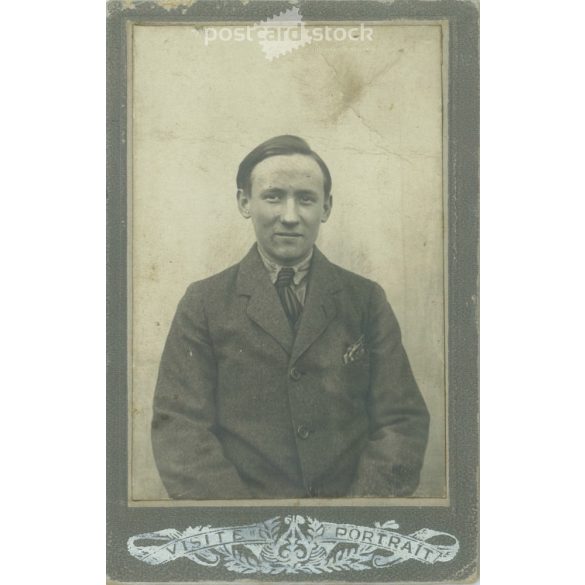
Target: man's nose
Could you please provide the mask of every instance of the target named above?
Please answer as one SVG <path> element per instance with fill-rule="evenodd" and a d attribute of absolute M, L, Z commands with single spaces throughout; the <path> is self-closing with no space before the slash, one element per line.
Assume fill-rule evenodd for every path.
<path fill-rule="evenodd" d="M 282 210 L 281 219 L 282 223 L 289 224 L 295 224 L 299 222 L 299 218 L 297 206 L 297 203 L 294 197 L 290 197 L 285 200 L 284 204 L 284 208 Z"/>

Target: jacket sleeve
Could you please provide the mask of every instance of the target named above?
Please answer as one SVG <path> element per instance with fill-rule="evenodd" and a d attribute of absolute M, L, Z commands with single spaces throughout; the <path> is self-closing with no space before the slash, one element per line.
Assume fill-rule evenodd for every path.
<path fill-rule="evenodd" d="M 429 414 L 412 372 L 401 339 L 400 328 L 382 288 L 375 283 L 370 297 L 366 338 L 370 361 L 371 382 L 367 405 L 369 418 L 369 439 L 360 459 L 350 496 L 403 496 L 412 494 L 417 488 L 428 437 Z"/>
<path fill-rule="evenodd" d="M 170 497 L 177 499 L 201 499 L 246 498 L 251 496 L 233 464 L 225 458 L 221 444 L 215 434 L 215 392 L 217 377 L 217 365 L 210 338 L 202 300 L 201 282 L 190 286 L 178 307 L 162 355 L 153 406 L 152 437 L 154 455 L 161 478 Z"/>

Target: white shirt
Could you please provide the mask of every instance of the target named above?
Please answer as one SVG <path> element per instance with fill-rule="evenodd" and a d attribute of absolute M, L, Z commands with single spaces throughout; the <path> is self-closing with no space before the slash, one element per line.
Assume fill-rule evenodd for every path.
<path fill-rule="evenodd" d="M 293 281 L 291 286 L 300 303 L 304 306 L 308 281 L 308 275 L 311 263 L 313 252 L 312 247 L 309 254 L 303 259 L 296 264 L 288 267 L 293 268 L 294 272 Z M 280 270 L 283 266 L 276 263 L 265 255 L 258 244 L 257 249 L 262 260 L 269 274 L 271 282 L 275 284 Z"/>

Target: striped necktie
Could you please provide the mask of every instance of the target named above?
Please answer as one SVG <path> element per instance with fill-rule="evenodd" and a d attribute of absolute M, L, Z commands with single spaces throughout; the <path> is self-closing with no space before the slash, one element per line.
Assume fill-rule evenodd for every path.
<path fill-rule="evenodd" d="M 302 310 L 302 306 L 295 293 L 292 288 L 294 273 L 294 269 L 290 267 L 284 267 L 279 271 L 275 285 L 285 312 L 290 323 L 294 330 Z"/>

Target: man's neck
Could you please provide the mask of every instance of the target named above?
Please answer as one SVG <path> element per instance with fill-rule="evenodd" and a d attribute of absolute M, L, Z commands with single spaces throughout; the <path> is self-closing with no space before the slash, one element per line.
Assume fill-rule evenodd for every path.
<path fill-rule="evenodd" d="M 300 267 L 304 266 L 306 263 L 308 264 L 312 258 L 314 250 L 314 245 L 305 256 L 299 260 L 292 263 L 284 263 L 277 261 L 273 259 L 262 249 L 261 245 L 257 241 L 257 248 L 260 255 L 265 264 L 265 265 L 272 266 L 279 269 L 285 267 L 290 267 L 296 270 Z"/>

